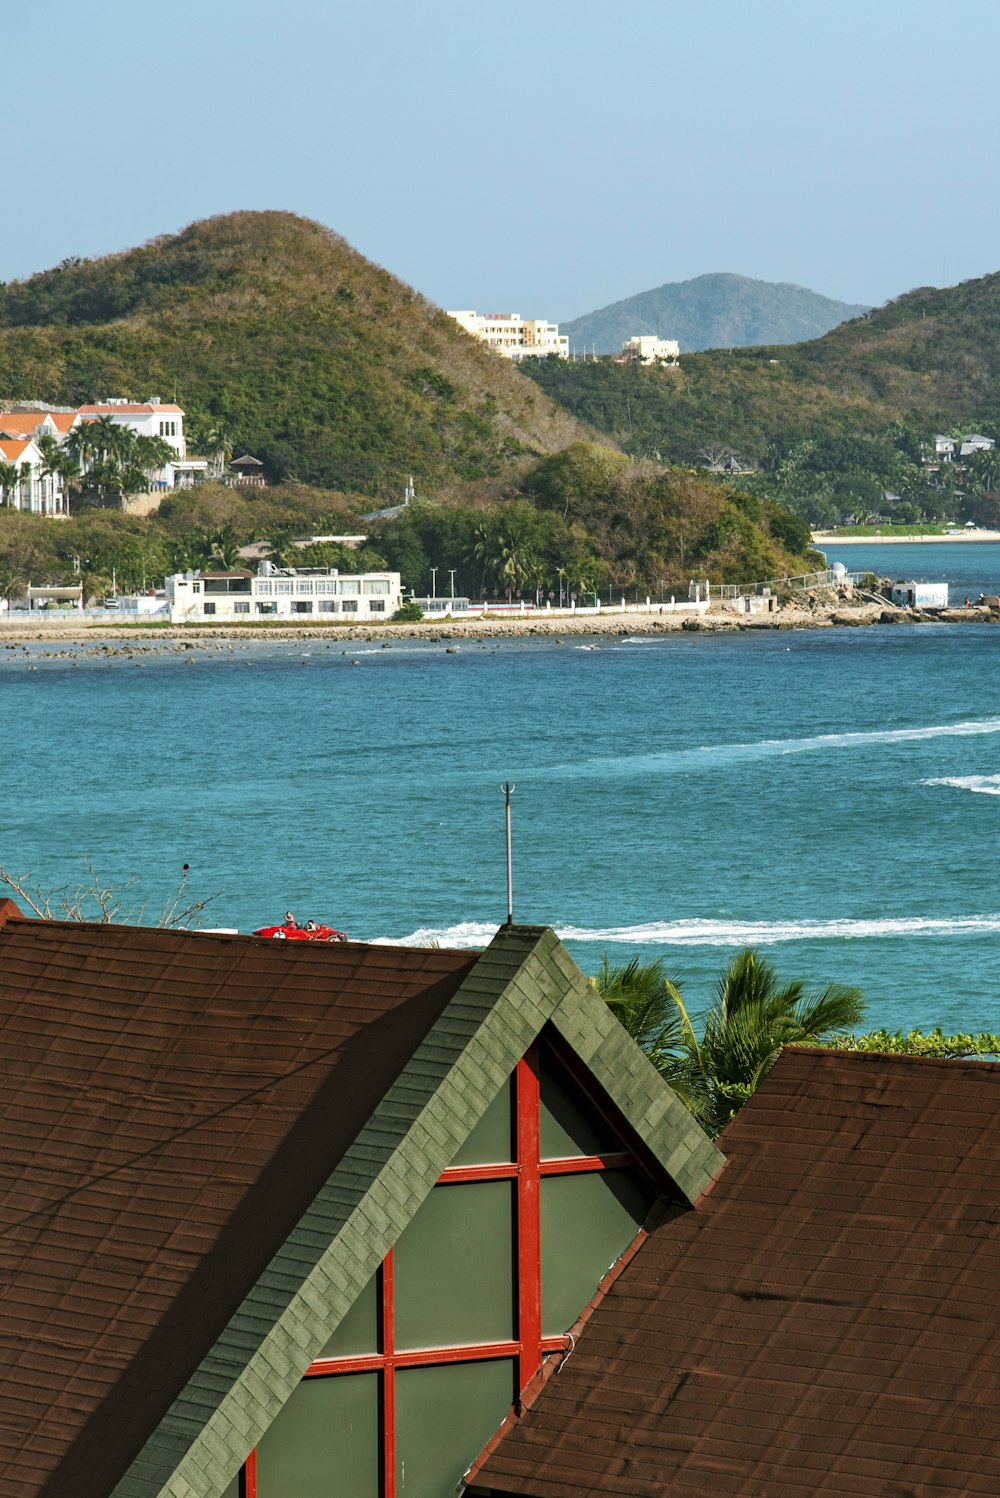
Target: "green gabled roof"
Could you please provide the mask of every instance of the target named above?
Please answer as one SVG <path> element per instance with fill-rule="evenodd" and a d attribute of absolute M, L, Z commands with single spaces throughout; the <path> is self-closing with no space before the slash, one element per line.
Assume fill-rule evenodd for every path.
<path fill-rule="evenodd" d="M 112 1498 L 208 1498 L 221 1492 L 264 1433 L 493 1100 L 544 1025 L 551 1023 L 689 1202 L 693 1202 L 720 1170 L 724 1159 L 611 1015 L 549 928 L 515 926 L 502 929 L 460 986 L 295 1227 L 113 1491 Z"/>

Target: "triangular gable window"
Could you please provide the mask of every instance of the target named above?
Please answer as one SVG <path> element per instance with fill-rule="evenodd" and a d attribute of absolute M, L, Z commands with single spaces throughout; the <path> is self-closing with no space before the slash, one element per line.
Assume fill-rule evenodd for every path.
<path fill-rule="evenodd" d="M 596 1102 L 543 1039 L 529 1051 L 455 1157 L 264 1437 L 225 1498 L 382 1498 L 437 1498 L 451 1492 L 546 1358 L 568 1347 L 567 1331 L 593 1297 L 604 1274 L 633 1240 L 657 1191 L 636 1157 L 642 1146 L 611 1120 L 612 1107 Z"/>

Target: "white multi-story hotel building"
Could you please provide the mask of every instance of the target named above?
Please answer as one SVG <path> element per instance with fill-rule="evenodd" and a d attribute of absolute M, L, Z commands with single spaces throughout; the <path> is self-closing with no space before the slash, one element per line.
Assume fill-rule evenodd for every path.
<path fill-rule="evenodd" d="M 166 593 L 171 622 L 232 621 L 256 617 L 287 618 L 313 616 L 319 622 L 376 623 L 388 620 L 401 605 L 401 574 L 392 572 L 351 575 L 341 573 L 336 569 L 280 568 L 264 559 L 256 574 L 250 571 L 189 572 L 175 574 L 166 578 Z"/>
<path fill-rule="evenodd" d="M 454 319 L 468 332 L 503 356 L 515 361 L 525 358 L 554 355 L 565 359 L 569 358 L 569 339 L 567 335 L 560 335 L 558 325 L 540 320 L 524 319 L 517 313 L 501 313 L 479 314 L 473 311 L 449 311 L 448 315 Z"/>

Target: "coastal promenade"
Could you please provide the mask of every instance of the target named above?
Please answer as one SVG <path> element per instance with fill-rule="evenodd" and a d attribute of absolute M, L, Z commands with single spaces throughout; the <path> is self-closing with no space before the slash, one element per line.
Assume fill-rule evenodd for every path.
<path fill-rule="evenodd" d="M 1000 610 L 983 607 L 955 608 L 930 612 L 896 607 L 888 603 L 854 602 L 822 589 L 820 595 L 808 595 L 795 605 L 787 604 L 768 614 L 745 615 L 722 603 L 700 613 L 651 610 L 616 614 L 425 620 L 420 622 L 355 626 L 303 624 L 271 625 L 198 624 L 189 625 L 76 622 L 65 617 L 42 619 L 26 615 L 0 618 L 0 650 L 26 643 L 73 644 L 169 647 L 179 650 L 211 642 L 323 641 L 345 645 L 375 642 L 389 649 L 393 641 L 427 640 L 455 646 L 466 640 L 654 635 L 686 631 L 726 633 L 861 626 L 894 626 L 907 623 L 1000 623 Z"/>

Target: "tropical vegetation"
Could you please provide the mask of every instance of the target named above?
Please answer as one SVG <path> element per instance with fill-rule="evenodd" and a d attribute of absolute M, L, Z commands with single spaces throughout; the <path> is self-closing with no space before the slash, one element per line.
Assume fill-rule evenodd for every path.
<path fill-rule="evenodd" d="M 817 1044 L 862 1022 L 866 1006 L 859 988 L 830 983 L 817 992 L 807 992 L 802 980 L 781 981 L 773 964 L 750 947 L 737 952 L 718 976 L 714 1001 L 700 1022 L 700 1033 L 683 1002 L 679 985 L 668 976 L 663 958 L 643 964 L 639 959 L 613 965 L 606 956 L 593 982 L 620 1021 L 707 1131 L 714 1137 L 756 1089 L 787 1044 Z"/>
<path fill-rule="evenodd" d="M 781 982 L 772 963 L 750 947 L 736 952 L 717 978 L 714 1002 L 695 1024 L 683 1000 L 680 983 L 670 977 L 663 957 L 644 962 L 639 957 L 613 964 L 606 955 L 597 974 L 590 979 L 617 1018 L 701 1124 L 714 1138 L 755 1091 L 786 1044 L 824 1045 L 848 1051 L 947 1059 L 1000 1059 L 1000 1035 L 990 1032 L 947 1034 L 939 1027 L 927 1032 L 880 1029 L 858 1033 L 867 1008 L 860 989 L 831 983 L 809 994 L 801 981 Z"/>
<path fill-rule="evenodd" d="M 204 221 L 125 253 L 94 260 L 69 259 L 58 268 L 0 287 L 0 400 L 38 400 L 71 406 L 113 395 L 139 400 L 159 392 L 183 405 L 193 445 L 209 457 L 215 477 L 234 449 L 249 450 L 264 462 L 268 477 L 386 499 L 400 495 L 411 472 L 420 488 L 497 474 L 516 457 L 552 451 L 586 434 L 507 361 L 495 358 L 440 311 L 322 226 L 283 212 L 238 213 Z"/>
<path fill-rule="evenodd" d="M 936 432 L 956 436 L 975 431 L 1000 439 L 995 396 L 1000 373 L 1000 273 L 944 290 L 917 289 L 810 342 L 685 354 L 678 369 L 655 369 L 603 360 L 576 364 L 552 359 L 529 361 L 524 368 L 546 393 L 630 454 L 701 469 L 740 470 L 739 486 L 790 508 L 813 524 L 825 526 L 877 514 L 902 521 L 978 519 L 978 507 L 1000 487 L 1000 460 L 993 454 L 974 454 L 960 466 L 935 462 L 931 439 Z"/>

